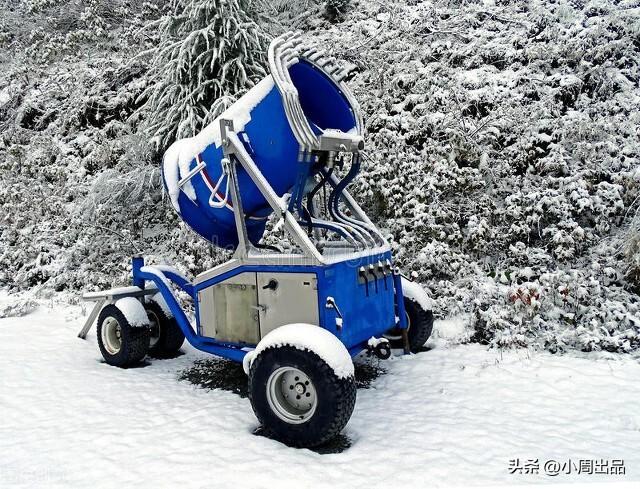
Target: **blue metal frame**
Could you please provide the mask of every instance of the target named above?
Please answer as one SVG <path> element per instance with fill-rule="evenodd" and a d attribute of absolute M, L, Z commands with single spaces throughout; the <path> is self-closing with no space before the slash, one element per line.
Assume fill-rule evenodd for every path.
<path fill-rule="evenodd" d="M 161 275 L 143 270 L 144 260 L 140 257 L 133 257 L 132 273 L 134 285 L 143 288 L 146 281 L 154 283 L 163 297 L 189 343 L 197 349 L 238 362 L 242 361 L 247 352 L 256 345 L 251 345 L 221 342 L 198 334 L 200 323 L 198 301 L 198 292 L 241 273 L 257 272 L 312 273 L 317 277 L 318 308 L 319 326 L 331 332 L 341 340 L 353 357 L 366 348 L 368 339 L 373 336 L 380 336 L 396 325 L 396 316 L 400 328 L 407 328 L 400 275 L 396 272 L 367 283 L 360 283 L 357 276 L 360 268 L 392 259 L 390 252 L 385 252 L 325 265 L 262 265 L 244 264 L 197 284 L 192 284 L 176 273 L 162 270 Z M 170 287 L 170 282 L 185 292 L 194 300 L 196 315 L 196 328 L 193 327 Z M 325 307 L 327 297 L 333 297 L 338 305 L 343 319 L 343 325 L 340 329 L 336 324 L 337 311 Z"/>

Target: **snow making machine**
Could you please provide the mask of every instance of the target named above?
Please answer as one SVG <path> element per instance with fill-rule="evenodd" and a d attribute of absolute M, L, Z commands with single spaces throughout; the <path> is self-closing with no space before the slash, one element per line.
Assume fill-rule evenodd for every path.
<path fill-rule="evenodd" d="M 341 431 L 351 416 L 357 396 L 352 357 L 366 350 L 380 358 L 388 358 L 393 347 L 416 353 L 430 336 L 433 322 L 430 302 L 424 291 L 394 268 L 390 245 L 346 189 L 359 172 L 364 142 L 360 109 L 343 80 L 349 73 L 321 51 L 305 44 L 297 33 L 288 33 L 273 40 L 268 53 L 270 73 L 195 137 L 174 142 L 163 158 L 163 180 L 171 202 L 182 219 L 203 238 L 220 247 L 234 249 L 232 259 L 189 280 L 171 267 L 145 265 L 142 257 L 133 257 L 133 285 L 125 288 L 86 294 L 84 299 L 98 302 L 79 336 L 84 337 L 97 317 L 97 341 L 106 363 L 124 368 L 142 360 L 145 356 L 165 357 L 175 355 L 185 339 L 199 350 L 242 363 L 248 376 L 251 405 L 261 424 L 278 439 L 297 446 L 317 446 Z M 196 325 L 192 325 L 176 295 L 181 290 L 193 301 Z M 267 242 L 271 234 L 283 232 L 288 238 Z"/>

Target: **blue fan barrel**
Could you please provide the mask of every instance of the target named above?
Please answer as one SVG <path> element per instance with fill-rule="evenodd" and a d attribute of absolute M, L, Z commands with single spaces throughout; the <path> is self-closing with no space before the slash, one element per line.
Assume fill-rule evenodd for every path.
<path fill-rule="evenodd" d="M 280 197 L 291 189 L 296 179 L 300 148 L 288 122 L 280 93 L 269 75 L 256 85 L 200 133 L 192 138 L 176 141 L 165 153 L 163 165 L 163 180 L 172 202 L 182 219 L 197 233 L 217 246 L 225 248 L 234 248 L 239 244 L 234 220 L 233 204 L 221 161 L 224 157 L 220 138 L 219 119 L 231 119 L 234 123 L 234 130 L 264 176 Z M 312 129 L 319 135 L 326 129 L 335 129 L 345 132 L 353 132 L 358 123 L 348 100 L 334 81 L 310 62 L 301 59 L 289 68 L 289 74 L 299 94 L 300 103 Z M 264 233 L 267 220 L 273 210 L 245 171 L 238 165 L 238 181 L 248 235 L 251 242 L 257 243 Z M 203 163 L 205 168 L 179 188 L 178 181 Z"/>

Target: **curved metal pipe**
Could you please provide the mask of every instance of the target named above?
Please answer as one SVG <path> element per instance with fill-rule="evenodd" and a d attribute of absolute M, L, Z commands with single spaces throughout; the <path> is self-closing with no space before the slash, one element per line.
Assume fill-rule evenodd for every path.
<path fill-rule="evenodd" d="M 355 177 L 358 173 L 360 169 L 360 165 L 359 158 L 355 155 L 354 155 L 351 167 L 348 173 L 338 184 L 334 186 L 333 190 L 330 194 L 329 201 L 329 209 L 333 218 L 344 224 L 348 224 L 357 228 L 362 231 L 369 241 L 366 245 L 372 244 L 374 246 L 379 244 L 374 236 L 377 232 L 372 234 L 372 230 L 368 228 L 365 223 L 350 218 L 342 213 L 339 208 L 340 198 L 342 193 Z M 328 180 L 333 183 L 331 179 Z"/>
<path fill-rule="evenodd" d="M 290 77 L 287 66 L 297 61 L 297 48 L 302 42 L 299 38 L 299 33 L 288 32 L 271 42 L 268 52 L 268 58 L 272 76 L 282 98 L 286 116 L 302 150 L 310 151 L 318 147 L 319 142 L 317 137 L 311 128 L 300 104 L 298 92 Z"/>
<path fill-rule="evenodd" d="M 307 226 L 311 225 L 311 227 L 316 228 L 327 229 L 336 233 L 343 237 L 357 250 L 362 249 L 361 243 L 358 242 L 342 225 L 332 222 L 315 218 L 311 218 L 310 221 L 299 221 L 299 224 L 303 226 Z"/>

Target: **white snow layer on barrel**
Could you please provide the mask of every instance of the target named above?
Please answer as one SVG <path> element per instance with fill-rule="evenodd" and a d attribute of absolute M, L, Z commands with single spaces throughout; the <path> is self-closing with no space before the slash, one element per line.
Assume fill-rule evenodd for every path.
<path fill-rule="evenodd" d="M 221 138 L 219 120 L 224 119 L 233 120 L 234 132 L 240 132 L 251 119 L 251 112 L 270 92 L 274 86 L 273 78 L 269 75 L 259 82 L 215 120 L 194 137 L 182 139 L 173 143 L 165 153 L 163 160 L 163 172 L 169 195 L 175 209 L 179 211 L 178 199 L 180 190 L 178 183 L 190 170 L 190 163 L 209 146 L 214 143 L 217 147 L 221 147 Z M 182 185 L 182 190 L 190 199 L 195 200 L 195 191 L 190 181 Z"/>
<path fill-rule="evenodd" d="M 308 350 L 319 356 L 334 372 L 338 378 L 347 378 L 354 375 L 354 367 L 353 362 L 344 344 L 334 335 L 321 327 L 303 323 L 294 323 L 279 327 L 269 333 L 260 341 L 255 350 L 247 354 L 243 362 L 243 367 L 247 373 L 253 360 L 262 352 L 268 348 L 274 347 L 289 346 L 302 350 Z"/>

